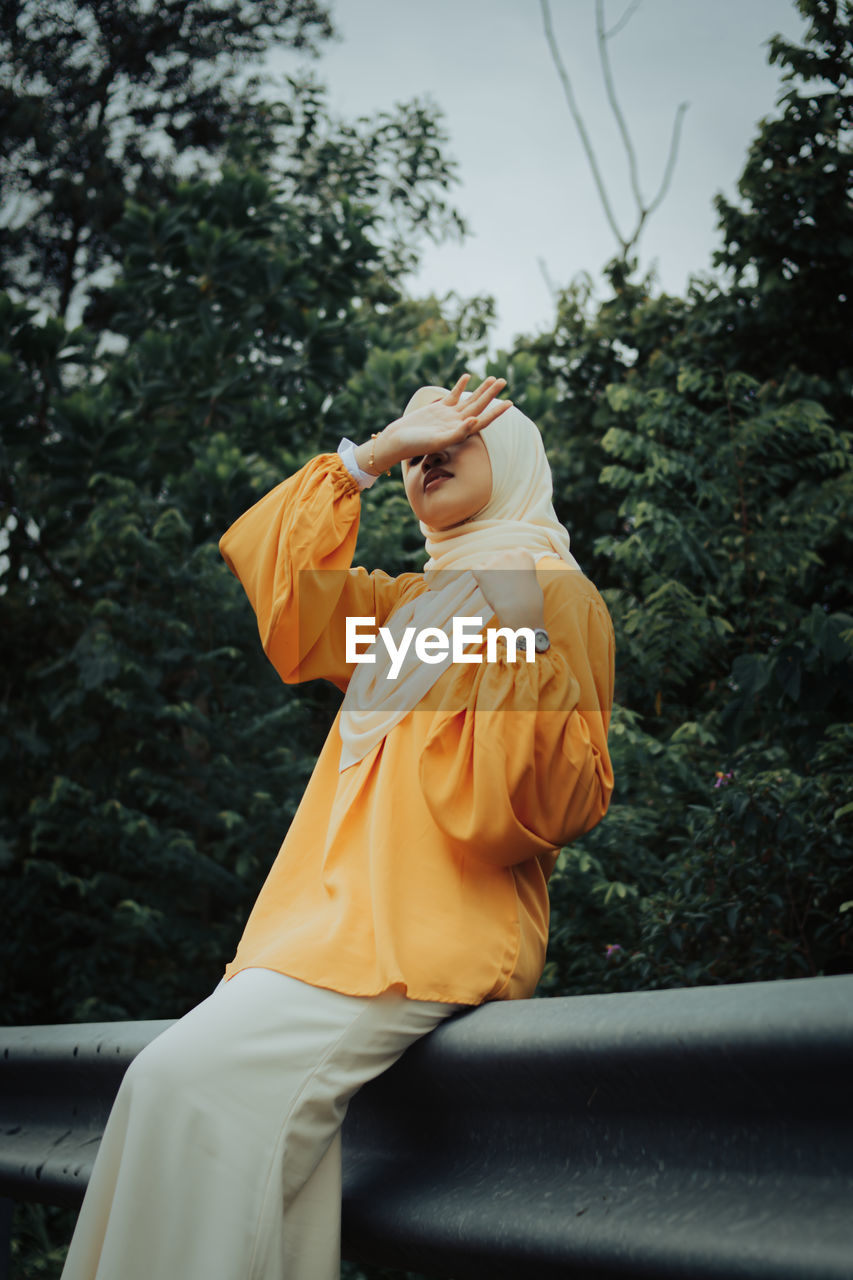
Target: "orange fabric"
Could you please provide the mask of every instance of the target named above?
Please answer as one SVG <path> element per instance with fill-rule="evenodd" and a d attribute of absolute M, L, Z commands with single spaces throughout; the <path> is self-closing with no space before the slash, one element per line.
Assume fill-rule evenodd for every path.
<path fill-rule="evenodd" d="M 226 978 L 248 967 L 264 967 L 350 995 L 373 995 L 393 987 L 414 999 L 470 1004 L 532 995 L 544 965 L 549 915 L 547 884 L 560 847 L 594 826 L 606 812 L 614 781 L 606 741 L 613 687 L 613 632 L 608 612 L 593 584 L 557 558 L 538 562 L 551 648 L 529 665 L 523 657 L 511 664 L 501 648 L 497 663 L 451 664 L 425 700 L 360 761 L 339 773 L 341 741 L 336 717 L 284 842 L 255 905 Z M 241 582 L 255 611 L 263 648 L 286 684 L 323 677 L 343 691 L 355 666 L 345 661 L 345 617 L 375 616 L 377 630 L 400 602 L 425 589 L 423 574 L 396 577 L 351 566 L 360 516 L 359 487 L 337 454 L 321 454 L 270 492 L 233 524 L 220 541 L 221 554 Z M 483 627 L 500 625 L 494 616 Z"/>

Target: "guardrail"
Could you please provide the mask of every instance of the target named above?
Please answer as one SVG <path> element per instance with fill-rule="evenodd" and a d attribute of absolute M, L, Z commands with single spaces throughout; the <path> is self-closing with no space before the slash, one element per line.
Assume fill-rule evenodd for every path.
<path fill-rule="evenodd" d="M 853 976 L 488 1004 L 441 1026 L 353 1099 L 344 1127 L 344 1256 L 464 1280 L 477 1277 L 547 1280 L 570 1274 L 578 1280 L 666 1279 L 849 1280 L 853 1277 Z M 168 1021 L 0 1029 L 0 1196 L 75 1205 L 82 1197 L 106 1114 L 128 1062 Z"/>

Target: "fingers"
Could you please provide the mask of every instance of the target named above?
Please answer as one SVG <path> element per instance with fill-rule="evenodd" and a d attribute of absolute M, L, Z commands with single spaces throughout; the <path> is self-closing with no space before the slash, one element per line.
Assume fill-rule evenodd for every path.
<path fill-rule="evenodd" d="M 507 384 L 506 379 L 489 376 L 472 392 L 465 404 L 466 413 L 475 414 L 482 412 L 488 403 L 505 388 Z M 446 404 L 456 406 L 459 402 L 462 393 L 471 376 L 466 372 L 457 381 L 444 400 Z"/>
<path fill-rule="evenodd" d="M 469 434 L 473 434 L 480 431 L 494 421 L 512 405 L 512 401 L 508 400 L 500 400 L 494 402 L 486 411 L 478 415 L 477 419 L 473 419 L 473 425 L 469 430 Z"/>
<path fill-rule="evenodd" d="M 464 405 L 464 418 L 460 426 L 466 435 L 477 433 L 492 422 L 512 405 L 512 400 L 495 400 L 507 384 L 507 379 L 489 376 L 470 394 Z M 466 372 L 459 378 L 443 401 L 448 407 L 463 408 L 460 403 L 461 395 L 471 376 Z"/>
<path fill-rule="evenodd" d="M 487 422 L 491 422 L 512 406 L 512 401 L 508 399 L 506 400 L 497 400 L 492 403 L 486 411 Z"/>
<path fill-rule="evenodd" d="M 458 402 L 465 385 L 469 380 L 471 375 L 466 373 L 459 378 L 449 393 L 444 399 L 445 403 L 454 405 Z"/>
<path fill-rule="evenodd" d="M 507 386 L 506 379 L 489 377 L 473 392 L 465 406 L 467 412 L 480 414 L 489 402 Z"/>

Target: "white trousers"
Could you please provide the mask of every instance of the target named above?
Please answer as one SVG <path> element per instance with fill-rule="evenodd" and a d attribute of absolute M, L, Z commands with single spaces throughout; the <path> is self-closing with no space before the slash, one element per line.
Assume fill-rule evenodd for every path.
<path fill-rule="evenodd" d="M 411 1000 L 393 991 L 371 998 L 354 997 L 311 986 L 267 969 L 247 969 L 217 987 L 213 994 L 144 1048 L 127 1070 L 108 1120 L 62 1274 L 62 1280 L 337 1280 L 340 1274 L 341 1126 L 349 1100 L 361 1085 L 390 1067 L 409 1045 L 464 1006 Z"/>

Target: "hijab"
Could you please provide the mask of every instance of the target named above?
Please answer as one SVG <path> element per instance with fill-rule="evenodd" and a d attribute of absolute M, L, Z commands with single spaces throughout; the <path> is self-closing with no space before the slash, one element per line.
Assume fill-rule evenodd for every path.
<path fill-rule="evenodd" d="M 427 590 L 397 608 L 385 624 L 398 650 L 406 628 L 439 628 L 450 638 L 453 617 L 480 617 L 484 624 L 494 615 L 471 570 L 499 564 L 502 553 L 520 548 L 530 552 L 535 562 L 549 556 L 560 558 L 574 569 L 581 568 L 571 553 L 569 533 L 558 520 L 552 504 L 553 483 L 539 428 L 513 404 L 480 432 L 493 473 L 491 496 L 483 508 L 462 523 L 441 531 L 419 521 L 429 559 L 423 569 Z M 357 664 L 344 697 L 339 724 L 342 743 L 340 771 L 366 756 L 406 714 L 417 706 L 453 660 L 451 651 L 437 663 L 418 660 L 412 641 L 396 679 L 389 679 L 392 658 L 380 636 L 366 652 L 374 655 L 375 662 Z M 403 416 L 450 393 L 444 387 L 423 386 L 410 398 Z"/>

